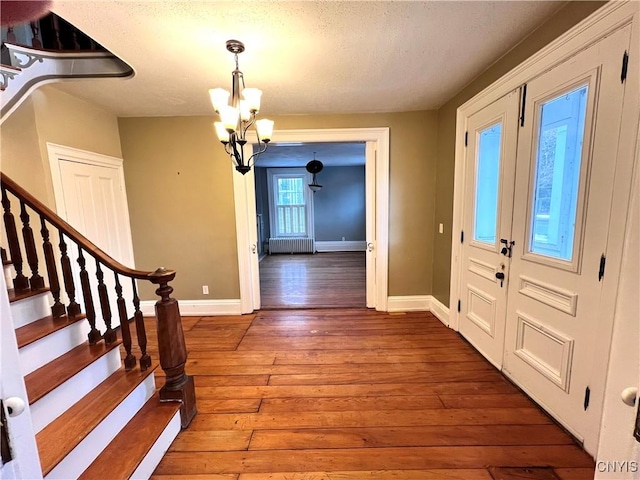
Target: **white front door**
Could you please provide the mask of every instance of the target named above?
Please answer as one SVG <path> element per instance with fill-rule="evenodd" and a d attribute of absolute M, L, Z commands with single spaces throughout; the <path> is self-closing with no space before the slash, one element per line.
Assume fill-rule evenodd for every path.
<path fill-rule="evenodd" d="M 609 231 L 616 158 L 624 93 L 620 78 L 620 60 L 629 44 L 630 26 L 616 32 L 529 82 L 526 87 L 525 120 L 519 135 L 512 233 L 510 240 L 515 242 L 509 275 L 504 372 L 580 439 L 584 439 L 587 450 L 594 451 L 597 440 L 605 379 L 597 370 L 594 359 L 602 341 L 609 342 L 610 333 L 602 326 L 611 325 L 599 311 L 602 286 L 602 270 L 607 252 L 608 236 L 620 233 Z"/>
<path fill-rule="evenodd" d="M 3 402 L 2 407 L 4 411 L 0 428 L 0 435 L 9 445 L 9 452 L 3 450 L 0 462 L 0 479 L 4 480 L 24 478 L 35 479 L 42 478 L 37 448 L 27 400 L 27 396 L 24 382 L 20 368 L 17 344 L 10 310 L 6 284 L 3 275 L 0 279 L 0 398 Z M 25 409 L 20 415 L 13 417 L 9 415 L 6 401 L 12 398 L 21 399 L 26 402 Z"/>
<path fill-rule="evenodd" d="M 513 200 L 513 184 L 517 139 L 519 100 L 518 92 L 512 92 L 469 117 L 467 125 L 467 139 L 463 230 L 462 266 L 459 332 L 499 369 L 502 365 L 507 297 L 507 281 L 510 260 L 508 240 L 511 236 L 511 227 Z"/>

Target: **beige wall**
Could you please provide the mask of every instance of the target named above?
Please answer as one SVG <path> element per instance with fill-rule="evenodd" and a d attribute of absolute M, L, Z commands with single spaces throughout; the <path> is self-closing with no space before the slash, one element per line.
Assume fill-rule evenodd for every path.
<path fill-rule="evenodd" d="M 212 128 L 213 117 L 171 117 L 167 118 L 121 118 L 119 122 L 131 216 L 136 263 L 143 268 L 161 263 L 179 272 L 174 285 L 178 299 L 239 299 L 239 288 L 232 181 L 230 161 L 215 138 Z M 433 262 L 435 161 L 437 132 L 437 117 L 435 112 L 412 112 L 383 114 L 274 117 L 277 129 L 390 127 L 390 160 L 389 295 L 423 295 L 431 293 L 431 267 Z M 202 296 L 201 285 L 209 285 L 211 296 Z"/>
<path fill-rule="evenodd" d="M 7 118 L 0 129 L 1 149 L 1 170 L 12 178 L 46 204 L 55 210 L 55 205 L 46 143 L 48 142 L 118 157 L 122 157 L 116 116 L 87 102 L 60 91 L 51 86 L 44 86 L 32 93 L 16 111 Z"/>
<path fill-rule="evenodd" d="M 437 170 L 435 226 L 444 223 L 444 234 L 436 234 L 434 240 L 433 295 L 445 305 L 449 305 L 450 268 L 453 210 L 453 196 L 455 141 L 456 110 L 461 105 L 553 40 L 606 3 L 598 1 L 572 1 L 559 10 L 555 15 L 499 60 L 438 110 L 438 125 Z"/>

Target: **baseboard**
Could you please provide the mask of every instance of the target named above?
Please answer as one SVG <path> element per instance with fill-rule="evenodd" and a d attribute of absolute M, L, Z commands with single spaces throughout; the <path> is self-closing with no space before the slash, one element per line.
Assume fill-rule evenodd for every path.
<path fill-rule="evenodd" d="M 392 312 L 421 311 L 429 311 L 432 297 L 431 295 L 418 295 L 414 296 L 392 296 L 388 297 L 388 302 L 387 311 Z"/>
<path fill-rule="evenodd" d="M 432 295 L 418 295 L 416 296 L 392 296 L 388 297 L 388 306 L 387 310 L 390 312 L 427 311 L 430 312 L 440 320 L 444 325 L 449 326 L 449 309 Z"/>
<path fill-rule="evenodd" d="M 241 303 L 240 299 L 220 299 L 216 300 L 179 300 L 179 305 L 181 316 L 195 316 L 238 315 L 242 315 L 241 307 Z M 155 315 L 155 301 L 141 301 L 140 309 L 145 316 L 151 316 Z"/>
<path fill-rule="evenodd" d="M 445 326 L 449 326 L 449 308 L 442 303 L 436 298 L 432 296 L 431 301 L 430 308 L 430 312 L 440 320 Z"/>
<path fill-rule="evenodd" d="M 319 253 L 330 252 L 345 252 L 362 251 L 366 251 L 366 241 L 316 241 L 315 244 L 316 251 Z"/>

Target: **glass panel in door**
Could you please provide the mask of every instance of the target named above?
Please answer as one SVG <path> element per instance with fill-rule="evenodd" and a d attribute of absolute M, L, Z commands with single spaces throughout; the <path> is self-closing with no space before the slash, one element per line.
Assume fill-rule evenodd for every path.
<path fill-rule="evenodd" d="M 536 254 L 552 257 L 571 262 L 573 257 L 581 164 L 588 91 L 588 86 L 584 85 L 569 92 L 556 97 L 540 105 L 540 124 L 537 136 L 537 146 L 535 176 L 530 224 L 529 251 Z"/>
<path fill-rule="evenodd" d="M 498 210 L 499 180 L 502 124 L 498 123 L 483 130 L 478 134 L 475 201 L 474 224 L 474 240 L 480 242 L 492 245 L 496 244 L 496 238 Z"/>

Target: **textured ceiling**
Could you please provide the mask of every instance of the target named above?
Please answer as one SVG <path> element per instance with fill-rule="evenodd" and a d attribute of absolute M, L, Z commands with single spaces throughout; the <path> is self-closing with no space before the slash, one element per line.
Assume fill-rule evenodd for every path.
<path fill-rule="evenodd" d="M 280 1 L 123 1 L 55 0 L 53 11 L 75 25 L 132 66 L 137 74 L 129 80 L 85 80 L 61 84 L 59 88 L 102 105 L 121 116 L 212 115 L 207 90 L 214 87 L 230 88 L 233 56 L 225 50 L 225 41 L 232 38 L 245 42 L 246 50 L 240 57 L 240 69 L 244 72 L 246 84 L 264 90 L 262 116 L 278 114 L 313 114 L 406 111 L 437 108 L 516 44 L 561 6 L 562 2 L 537 1 L 408 1 L 404 2 Z"/>

